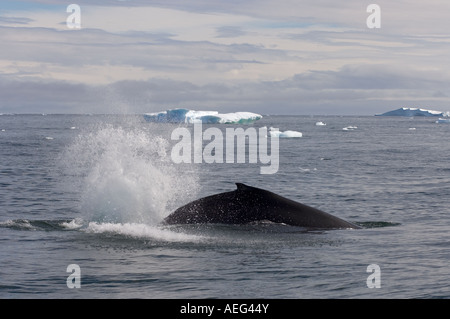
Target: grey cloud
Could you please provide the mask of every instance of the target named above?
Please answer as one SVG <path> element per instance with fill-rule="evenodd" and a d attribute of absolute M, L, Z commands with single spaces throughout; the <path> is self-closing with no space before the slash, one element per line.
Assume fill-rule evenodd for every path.
<path fill-rule="evenodd" d="M 11 24 L 26 25 L 33 21 L 33 19 L 22 17 L 5 17 L 0 16 L 0 24 Z"/>
<path fill-rule="evenodd" d="M 3 76 L 0 79 L 0 113 L 40 113 L 44 112 L 49 113 L 88 113 L 101 98 L 101 94 L 98 94 L 94 88 L 81 84 L 77 84 L 60 81 L 25 80 L 12 80 L 7 77 Z"/>
<path fill-rule="evenodd" d="M 367 31 L 366 20 L 369 14 L 365 11 L 370 2 L 352 1 L 310 0 L 281 0 L 277 1 L 269 0 L 230 0 L 226 1 L 220 0 L 151 0 L 108 1 L 100 0 L 76 0 L 77 4 L 81 6 L 130 7 L 158 7 L 198 13 L 219 13 L 245 15 L 251 17 L 294 23 L 305 23 L 327 25 L 335 27 L 350 27 Z M 399 0 L 394 2 L 387 0 L 378 0 L 377 4 L 382 8 L 382 32 L 410 34 L 438 33 L 446 35 L 449 26 L 448 17 L 448 1 L 443 0 L 415 1 Z M 57 0 L 35 0 L 31 2 L 46 4 L 56 4 L 61 5 L 63 1 Z"/>
<path fill-rule="evenodd" d="M 70 69 L 80 68 L 84 66 L 131 66 L 147 70 L 150 78 L 152 73 L 165 74 L 170 78 L 183 79 L 202 76 L 202 72 L 213 77 L 216 76 L 215 71 L 225 72 L 234 68 L 238 65 L 263 63 L 274 59 L 282 59 L 287 56 L 284 51 L 268 49 L 261 46 L 249 44 L 234 44 L 228 45 L 218 44 L 206 41 L 194 41 L 190 42 L 171 39 L 169 34 L 155 34 L 140 32 L 129 32 L 125 34 L 115 34 L 95 29 L 84 29 L 77 31 L 59 31 L 43 28 L 18 28 L 0 27 L 0 42 L 4 44 L 4 48 L 0 52 L 0 60 L 19 61 L 31 61 L 40 65 L 20 72 L 48 73 L 54 69 L 66 68 L 70 74 Z"/>
<path fill-rule="evenodd" d="M 219 38 L 232 38 L 242 36 L 248 33 L 241 28 L 242 27 L 232 26 L 222 26 L 224 27 L 220 27 L 216 28 L 216 33 L 217 33 L 216 37 Z"/>
<path fill-rule="evenodd" d="M 387 65 L 383 64 L 364 64 L 360 65 L 347 65 L 336 71 L 312 71 L 308 73 L 300 74 L 296 75 L 291 81 L 300 87 L 311 89 L 322 89 L 326 88 L 333 89 L 351 89 L 374 90 L 399 90 L 410 89 L 415 90 L 434 89 L 444 86 L 441 77 L 435 72 L 416 70 L 412 67 Z"/>
<path fill-rule="evenodd" d="M 278 20 L 289 26 L 276 29 L 279 38 L 290 40 L 299 39 L 298 43 L 290 42 L 287 49 L 271 49 L 269 40 L 261 45 L 244 43 L 227 45 L 204 41 L 176 41 L 176 34 L 135 32 L 116 34 L 102 30 L 84 29 L 77 31 L 60 31 L 42 28 L 25 28 L 27 21 L 19 18 L 7 18 L 3 24 L 22 23 L 22 27 L 0 27 L 0 60 L 9 62 L 8 71 L 0 70 L 0 112 L 107 113 L 123 112 L 134 113 L 157 111 L 171 107 L 185 107 L 231 111 L 248 110 L 260 113 L 307 114 L 372 114 L 395 107 L 420 104 L 428 105 L 448 103 L 449 90 L 446 86 L 450 79 L 447 36 L 410 33 L 406 36 L 397 35 L 397 29 L 383 26 L 381 30 L 369 31 L 363 26 L 367 15 L 361 3 L 355 10 L 349 2 L 343 5 L 328 1 L 214 1 L 205 0 L 143 1 L 120 1 L 78 0 L 79 5 L 144 6 L 156 6 L 193 12 L 238 14 L 268 18 L 262 25 L 252 26 L 260 36 L 268 29 L 273 35 Z M 90 85 L 41 78 L 58 71 L 69 76 L 83 66 L 105 66 L 137 67 L 148 73 L 148 80 L 119 81 L 108 85 Z M 258 66 L 302 63 L 300 69 L 308 68 L 308 63 L 313 64 L 308 72 L 302 73 L 279 80 L 257 81 Z M 345 31 L 329 26 L 326 31 L 311 31 L 301 26 L 303 22 L 313 23 L 328 21 L 338 27 L 346 25 L 345 20 L 352 20 L 356 11 L 358 28 Z M 246 35 L 246 26 L 223 26 L 215 29 L 217 38 L 229 38 Z M 240 78 L 238 83 L 224 77 L 229 70 L 241 70 L 250 63 L 255 76 L 251 80 Z M 43 0 L 40 3 L 61 3 L 61 1 Z M 33 62 L 34 66 L 26 70 L 27 62 Z M 13 67 L 23 62 L 14 74 Z M 396 17 L 385 10 L 386 16 Z M 345 9 L 351 9 L 349 18 Z M 325 6 L 320 12 L 319 4 Z"/>
<path fill-rule="evenodd" d="M 169 108 L 182 107 L 197 109 L 216 109 L 223 112 L 248 111 L 265 114 L 354 114 L 369 115 L 405 105 L 416 106 L 418 98 L 423 104 L 444 110 L 448 99 L 445 93 L 449 91 L 442 85 L 433 88 L 432 79 L 423 79 L 413 85 L 413 79 L 406 87 L 379 85 L 377 79 L 373 85 L 361 82 L 362 78 L 354 75 L 353 68 L 349 66 L 338 72 L 313 72 L 282 81 L 248 82 L 243 84 L 221 83 L 213 83 L 205 85 L 194 84 L 188 81 L 179 81 L 167 79 L 151 79 L 147 81 L 120 81 L 109 85 L 93 86 L 57 81 L 28 80 L 10 81 L 4 77 L 0 78 L 0 93 L 2 97 L 0 104 L 0 113 L 15 112 L 77 113 L 140 113 L 158 111 Z M 398 79 L 408 80 L 405 75 L 398 71 Z M 382 74 L 378 79 L 387 79 Z M 390 84 L 397 83 L 397 79 Z M 435 92 L 440 92 L 438 97 Z"/>
<path fill-rule="evenodd" d="M 152 61 L 148 53 L 159 51 L 164 57 L 164 44 L 173 44 L 169 39 L 160 34 L 119 35 L 96 29 L 84 29 L 77 31 L 60 31 L 44 28 L 20 28 L 0 27 L 0 40 L 4 46 L 0 53 L 0 58 L 4 59 L 54 63 L 69 66 L 79 66 L 87 64 L 93 65 L 97 64 L 101 65 L 107 63 L 115 64 L 124 63 L 131 65 Z"/>

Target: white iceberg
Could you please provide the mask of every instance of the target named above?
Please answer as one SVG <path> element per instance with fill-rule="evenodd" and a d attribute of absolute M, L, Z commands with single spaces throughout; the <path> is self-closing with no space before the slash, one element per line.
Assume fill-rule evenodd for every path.
<path fill-rule="evenodd" d="M 386 112 L 382 114 L 376 115 L 379 116 L 404 116 L 409 117 L 420 116 L 424 116 L 428 117 L 433 116 L 444 116 L 444 113 L 441 111 L 430 110 L 426 109 L 416 108 L 407 108 L 403 107 L 392 111 Z"/>
<path fill-rule="evenodd" d="M 357 129 L 357 126 L 346 126 L 348 127 L 344 127 L 343 130 L 345 131 L 349 131 Z"/>
<path fill-rule="evenodd" d="M 193 124 L 197 123 L 214 124 L 250 124 L 262 118 L 263 116 L 255 113 L 247 112 L 222 113 L 215 111 L 198 111 L 186 109 L 170 109 L 170 110 L 153 113 L 146 113 L 142 116 L 149 122 L 168 123 L 188 123 Z"/>
<path fill-rule="evenodd" d="M 325 123 L 321 121 L 318 122 L 317 121 L 315 125 L 318 126 L 326 126 L 326 123 Z"/>
<path fill-rule="evenodd" d="M 269 133 L 271 137 L 288 138 L 298 138 L 302 137 L 302 133 L 301 132 L 289 130 L 285 131 L 279 131 L 279 129 L 271 127 Z"/>
<path fill-rule="evenodd" d="M 449 123 L 450 125 L 450 118 L 440 118 L 435 122 L 439 124 L 445 123 Z"/>

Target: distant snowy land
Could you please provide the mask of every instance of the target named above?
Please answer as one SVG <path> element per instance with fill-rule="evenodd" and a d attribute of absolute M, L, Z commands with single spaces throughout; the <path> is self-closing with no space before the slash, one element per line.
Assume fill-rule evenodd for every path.
<path fill-rule="evenodd" d="M 378 114 L 377 116 L 397 116 L 414 117 L 418 116 L 429 117 L 440 117 L 449 116 L 449 112 L 445 112 L 433 110 L 418 108 L 408 108 L 405 107 L 386 112 L 382 114 Z"/>

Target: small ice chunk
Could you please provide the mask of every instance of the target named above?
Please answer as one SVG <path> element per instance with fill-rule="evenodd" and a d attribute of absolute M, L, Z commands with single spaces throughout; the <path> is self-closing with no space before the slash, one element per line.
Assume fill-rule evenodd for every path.
<path fill-rule="evenodd" d="M 279 131 L 279 130 L 272 127 L 271 127 L 269 132 L 271 137 L 288 138 L 298 138 L 302 137 L 302 133 L 301 132 L 289 130 L 285 131 Z"/>

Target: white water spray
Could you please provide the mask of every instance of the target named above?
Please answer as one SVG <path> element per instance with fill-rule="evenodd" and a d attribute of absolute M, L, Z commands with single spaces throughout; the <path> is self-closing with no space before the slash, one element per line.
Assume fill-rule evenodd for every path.
<path fill-rule="evenodd" d="M 170 156 L 168 139 L 152 132 L 151 127 L 141 128 L 142 123 L 127 123 L 127 128 L 110 124 L 101 124 L 88 132 L 80 134 L 66 150 L 62 157 L 68 174 L 78 180 L 77 184 L 81 191 L 80 210 L 85 221 L 100 223 L 112 223 L 127 224 L 134 223 L 155 226 L 176 207 L 194 198 L 198 185 L 197 175 L 194 171 L 179 167 L 171 161 Z"/>

